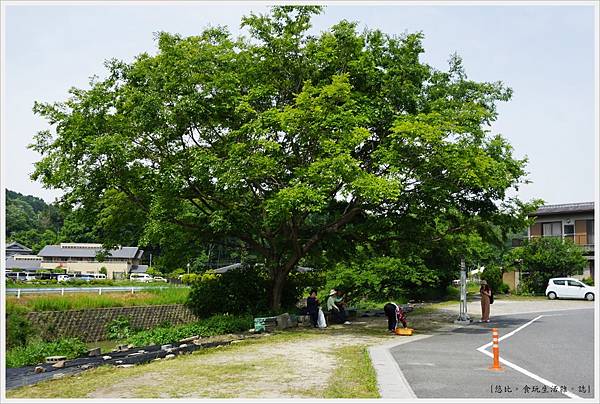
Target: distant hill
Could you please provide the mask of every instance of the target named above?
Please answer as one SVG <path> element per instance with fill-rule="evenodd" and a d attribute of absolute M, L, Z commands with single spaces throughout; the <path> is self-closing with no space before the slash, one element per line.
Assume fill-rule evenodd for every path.
<path fill-rule="evenodd" d="M 43 199 L 30 195 L 26 195 L 6 189 L 6 239 L 20 242 L 33 249 L 35 244 L 40 241 L 43 234 L 46 234 L 45 241 L 52 239 L 51 234 L 55 237 L 62 227 L 63 221 L 63 216 L 57 206 L 53 204 L 47 204 Z"/>

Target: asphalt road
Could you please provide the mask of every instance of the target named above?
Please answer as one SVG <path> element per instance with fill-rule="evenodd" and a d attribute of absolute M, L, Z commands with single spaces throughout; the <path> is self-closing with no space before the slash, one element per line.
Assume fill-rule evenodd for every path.
<path fill-rule="evenodd" d="M 594 309 L 589 309 L 572 310 L 509 315 L 496 317 L 488 324 L 476 323 L 393 348 L 391 353 L 417 397 L 423 398 L 568 398 L 560 390 L 566 388 L 567 392 L 582 398 L 594 398 Z M 503 371 L 491 371 L 492 359 L 476 349 L 491 341 L 493 326 L 499 329 L 500 338 L 541 315 L 540 318 L 500 342 L 500 357 L 540 378 L 558 386 L 556 391 L 530 376 L 505 365 Z M 486 350 L 491 352 L 491 346 Z"/>

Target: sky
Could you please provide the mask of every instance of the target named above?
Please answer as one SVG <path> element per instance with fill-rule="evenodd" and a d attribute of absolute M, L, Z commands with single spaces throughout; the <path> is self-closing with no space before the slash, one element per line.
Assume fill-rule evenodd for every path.
<path fill-rule="evenodd" d="M 527 169 L 531 183 L 520 188 L 517 195 L 523 200 L 541 198 L 548 204 L 593 201 L 595 193 L 595 150 L 597 146 L 595 128 L 595 89 L 598 85 L 595 75 L 594 7 L 590 5 L 400 5 L 351 5 L 329 4 L 322 15 L 313 18 L 313 29 L 319 33 L 342 19 L 357 21 L 360 28 L 379 29 L 389 34 L 422 31 L 425 37 L 422 60 L 437 68 L 446 70 L 449 57 L 454 51 L 461 56 L 469 78 L 478 81 L 502 81 L 514 90 L 513 100 L 499 105 L 499 117 L 492 130 L 505 136 L 513 146 L 516 158 L 528 157 Z M 154 32 L 166 31 L 186 36 L 198 34 L 206 26 L 226 25 L 234 35 L 239 33 L 240 16 L 269 11 L 263 3 L 238 4 L 183 4 L 141 3 L 93 5 L 9 5 L 5 3 L 3 31 L 3 110 L 2 157 L 5 187 L 18 192 L 38 196 L 51 203 L 62 192 L 48 189 L 28 178 L 40 156 L 27 148 L 36 132 L 49 128 L 48 124 L 32 112 L 34 101 L 50 102 L 66 100 L 70 87 L 87 88 L 90 76 L 105 76 L 104 60 L 114 58 L 130 61 L 141 52 L 155 53 L 156 47 Z"/>

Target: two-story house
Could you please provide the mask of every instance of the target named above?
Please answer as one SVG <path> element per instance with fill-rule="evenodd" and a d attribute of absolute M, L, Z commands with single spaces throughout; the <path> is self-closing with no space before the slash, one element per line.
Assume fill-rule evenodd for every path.
<path fill-rule="evenodd" d="M 587 259 L 587 265 L 582 274 L 564 274 L 579 279 L 590 277 L 594 278 L 595 251 L 594 244 L 594 202 L 589 202 L 579 203 L 544 205 L 530 215 L 535 221 L 522 236 L 530 239 L 538 237 L 558 237 L 562 239 L 568 239 L 581 246 Z M 520 270 L 503 273 L 503 281 L 513 290 L 519 285 L 521 275 Z M 512 239 L 512 247 L 520 245 L 521 238 Z"/>
<path fill-rule="evenodd" d="M 535 223 L 529 227 L 528 234 L 528 238 L 543 237 L 559 237 L 563 239 L 568 239 L 581 246 L 588 261 L 588 266 L 581 275 L 572 275 L 577 278 L 594 277 L 594 264 L 595 260 L 594 241 L 594 202 L 586 202 L 584 203 L 579 203 L 552 205 L 546 205 L 541 207 L 530 216 L 535 216 Z"/>

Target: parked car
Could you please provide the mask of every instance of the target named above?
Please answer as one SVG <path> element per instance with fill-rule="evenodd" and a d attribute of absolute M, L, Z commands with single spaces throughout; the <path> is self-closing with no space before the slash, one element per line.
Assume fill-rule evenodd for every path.
<path fill-rule="evenodd" d="M 75 274 L 75 275 L 71 277 L 70 276 L 68 280 L 76 280 L 91 281 L 96 279 L 94 276 L 94 274 Z"/>
<path fill-rule="evenodd" d="M 589 286 L 574 278 L 553 278 L 549 280 L 545 293 L 548 298 L 552 300 L 558 298 L 586 299 L 592 302 L 595 298 L 595 288 Z"/>
<path fill-rule="evenodd" d="M 150 282 L 154 279 L 149 274 L 143 273 L 134 273 L 130 275 L 130 280 L 136 282 Z"/>
<path fill-rule="evenodd" d="M 58 282 L 63 282 L 68 281 L 72 278 L 68 275 L 64 274 L 58 274 L 56 278 Z"/>
<path fill-rule="evenodd" d="M 154 276 L 153 279 L 154 282 L 166 282 L 164 283 L 169 282 L 164 277 L 158 276 Z"/>

